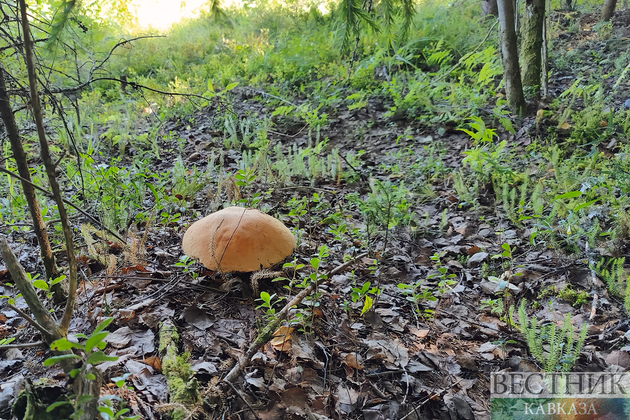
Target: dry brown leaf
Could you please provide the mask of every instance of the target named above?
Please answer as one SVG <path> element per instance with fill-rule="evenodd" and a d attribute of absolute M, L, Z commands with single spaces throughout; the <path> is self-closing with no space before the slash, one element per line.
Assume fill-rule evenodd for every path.
<path fill-rule="evenodd" d="M 347 353 L 343 359 L 343 363 L 350 367 L 354 369 L 362 369 L 362 363 L 363 361 L 361 355 L 356 353 Z"/>
<path fill-rule="evenodd" d="M 143 360 L 144 363 L 152 367 L 157 371 L 161 372 L 162 370 L 161 360 L 158 356 L 154 355 L 149 357 L 148 357 Z"/>
<path fill-rule="evenodd" d="M 290 338 L 291 340 L 291 334 L 293 331 L 293 327 L 282 326 L 277 329 L 269 343 L 277 350 L 281 351 L 285 351 L 291 347 Z"/>
<path fill-rule="evenodd" d="M 467 252 L 469 256 L 471 256 L 481 251 L 481 250 L 478 246 L 474 245 L 472 247 L 468 248 Z"/>
<path fill-rule="evenodd" d="M 429 329 L 419 329 L 412 326 L 408 326 L 409 332 L 419 338 L 423 338 L 427 336 L 429 332 Z"/>
<path fill-rule="evenodd" d="M 135 315 L 135 311 L 133 310 L 126 309 L 122 309 L 118 311 L 119 322 L 128 322 L 132 319 L 133 319 Z"/>

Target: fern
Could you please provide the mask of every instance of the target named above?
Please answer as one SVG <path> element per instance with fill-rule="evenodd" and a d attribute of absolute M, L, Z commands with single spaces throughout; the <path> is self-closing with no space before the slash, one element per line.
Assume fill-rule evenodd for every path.
<path fill-rule="evenodd" d="M 536 317 L 528 318 L 525 307 L 524 299 L 518 309 L 519 329 L 524 337 L 531 355 L 542 365 L 543 370 L 547 372 L 560 371 L 569 371 L 578 357 L 586 337 L 587 329 L 586 324 L 583 325 L 579 336 L 576 341 L 573 336 L 574 332 L 571 322 L 570 313 L 565 316 L 564 322 L 561 330 L 559 331 L 554 322 L 548 322 L 543 324 L 538 327 Z"/>

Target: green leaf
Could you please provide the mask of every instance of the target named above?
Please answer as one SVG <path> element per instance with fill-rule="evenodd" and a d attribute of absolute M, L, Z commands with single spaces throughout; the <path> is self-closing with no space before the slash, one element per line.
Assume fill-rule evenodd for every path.
<path fill-rule="evenodd" d="M 87 364 L 91 364 L 93 365 L 104 362 L 109 361 L 114 361 L 118 360 L 118 356 L 109 356 L 105 355 L 105 353 L 101 351 L 99 351 L 91 354 L 88 358 L 86 362 Z"/>
<path fill-rule="evenodd" d="M 81 349 L 85 348 L 80 343 L 72 342 L 65 338 L 61 338 L 61 339 L 56 340 L 50 345 L 50 349 L 54 351 L 63 351 L 68 350 L 74 348 Z"/>
<path fill-rule="evenodd" d="M 264 292 L 264 291 L 260 293 L 260 299 L 264 301 L 265 302 L 269 303 L 270 301 L 270 296 L 268 292 Z"/>
<path fill-rule="evenodd" d="M 93 348 L 98 346 L 109 333 L 110 332 L 104 331 L 102 331 L 97 333 L 93 333 L 88 339 L 85 344 L 85 351 L 90 352 Z"/>
<path fill-rule="evenodd" d="M 127 409 L 129 408 L 125 408 L 120 410 L 116 413 L 116 418 L 118 418 L 122 416 L 131 410 Z"/>
<path fill-rule="evenodd" d="M 568 198 L 573 198 L 578 197 L 582 195 L 581 191 L 572 191 L 557 196 L 553 199 L 556 200 Z"/>
<path fill-rule="evenodd" d="M 361 312 L 361 316 L 362 316 L 368 311 L 372 308 L 373 303 L 373 299 L 369 296 L 366 296 L 365 299 L 363 307 Z"/>
<path fill-rule="evenodd" d="M 112 316 L 108 318 L 106 318 L 99 324 L 98 324 L 94 331 L 92 335 L 93 335 L 105 329 L 113 320 Z"/>
<path fill-rule="evenodd" d="M 59 355 L 51 357 L 47 359 L 43 362 L 43 366 L 51 366 L 61 361 L 69 359 L 79 359 L 81 358 L 77 355 L 73 354 L 61 354 L 63 355 Z"/>
<path fill-rule="evenodd" d="M 584 208 L 588 207 L 593 204 L 599 200 L 599 198 L 580 204 L 574 208 L 574 212 L 575 210 L 576 212 Z"/>
<path fill-rule="evenodd" d="M 96 376 L 95 375 L 91 373 L 87 373 L 85 376 L 85 379 L 90 380 L 95 380 L 96 378 Z"/>
<path fill-rule="evenodd" d="M 70 405 L 72 404 L 68 401 L 58 401 L 51 404 L 46 408 L 46 412 L 49 413 L 56 408 L 63 405 Z"/>
<path fill-rule="evenodd" d="M 238 82 L 235 82 L 228 84 L 225 89 L 226 91 L 230 91 L 236 87 L 239 83 Z"/>
<path fill-rule="evenodd" d="M 36 280 L 32 282 L 33 287 L 35 287 L 35 288 L 47 291 L 49 290 L 49 287 L 45 280 Z"/>
<path fill-rule="evenodd" d="M 100 406 L 96 409 L 101 413 L 102 413 L 106 415 L 108 419 L 112 419 L 114 417 L 114 413 L 111 407 L 105 406 Z"/>
<path fill-rule="evenodd" d="M 61 282 L 61 281 L 65 280 L 66 276 L 64 275 L 62 275 L 50 281 L 50 286 L 54 285 Z"/>

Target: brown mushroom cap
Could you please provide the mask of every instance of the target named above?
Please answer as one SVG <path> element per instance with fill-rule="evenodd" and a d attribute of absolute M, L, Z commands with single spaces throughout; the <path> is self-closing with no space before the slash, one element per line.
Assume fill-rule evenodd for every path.
<path fill-rule="evenodd" d="M 281 261 L 291 254 L 295 247 L 295 238 L 289 229 L 280 221 L 255 209 L 248 209 L 240 207 L 230 207 L 208 215 L 192 224 L 184 234 L 182 246 L 185 254 L 200 261 L 204 266 L 211 270 L 226 272 L 249 272 L 269 267 Z"/>

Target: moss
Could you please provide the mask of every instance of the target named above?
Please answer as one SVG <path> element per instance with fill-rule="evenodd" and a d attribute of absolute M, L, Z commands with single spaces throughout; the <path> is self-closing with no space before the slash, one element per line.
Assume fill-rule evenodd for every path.
<path fill-rule="evenodd" d="M 169 389 L 170 401 L 185 404 L 193 404 L 197 402 L 199 398 L 198 383 L 188 362 L 189 354 L 185 353 L 178 356 L 173 348 L 175 346 L 168 346 L 167 353 L 163 360 L 163 372 L 167 379 Z"/>
<path fill-rule="evenodd" d="M 162 365 L 162 370 L 167 380 L 169 392 L 169 400 L 174 403 L 189 404 L 195 404 L 199 401 L 198 383 L 188 361 L 189 357 L 189 353 L 178 354 L 178 347 L 177 343 L 179 339 L 176 329 L 171 323 L 166 323 L 161 326 L 159 340 L 159 350 L 163 354 Z M 176 413 L 172 412 L 173 418 L 177 417 Z"/>
<path fill-rule="evenodd" d="M 166 352 L 166 349 L 169 344 L 173 343 L 177 344 L 179 340 L 179 335 L 175 326 L 171 323 L 164 323 L 160 326 L 159 343 L 159 352 L 163 354 Z"/>
<path fill-rule="evenodd" d="M 568 285 L 558 292 L 558 298 L 572 303 L 573 306 L 578 306 L 587 303 L 589 296 L 588 292 L 584 291 L 578 292 L 574 290 Z"/>

